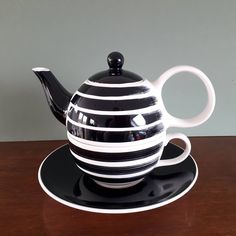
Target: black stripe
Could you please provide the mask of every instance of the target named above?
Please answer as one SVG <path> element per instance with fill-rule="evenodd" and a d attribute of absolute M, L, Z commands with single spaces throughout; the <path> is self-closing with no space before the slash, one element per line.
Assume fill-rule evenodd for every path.
<path fill-rule="evenodd" d="M 137 121 L 136 123 L 134 118 L 138 116 L 136 115 L 121 115 L 117 116 L 107 115 L 102 115 L 92 114 L 81 112 L 80 111 L 76 112 L 75 113 L 74 108 L 71 107 L 71 109 L 68 113 L 68 115 L 73 121 L 81 123 L 89 126 L 100 127 L 109 127 L 113 128 L 128 127 L 135 127 L 140 126 Z M 141 114 L 139 115 L 146 125 L 154 122 L 161 119 L 162 115 L 162 113 L 158 110 L 151 113 Z"/>
<path fill-rule="evenodd" d="M 147 157 L 153 155 L 159 151 L 163 144 L 164 143 L 160 143 L 152 147 L 145 149 L 137 151 L 130 152 L 116 153 L 108 153 L 98 152 L 86 150 L 76 146 L 70 142 L 69 143 L 70 149 L 76 154 L 82 157 L 92 160 L 110 162 L 114 162 L 129 161 L 142 159 Z"/>
<path fill-rule="evenodd" d="M 67 124 L 67 130 L 73 135 L 80 138 L 93 141 L 106 142 L 130 142 L 137 141 L 152 137 L 163 132 L 164 128 L 163 124 L 161 123 L 152 127 L 147 128 L 147 129 L 131 131 L 123 131 L 119 132 L 113 131 L 100 131 L 89 129 L 79 127 L 72 124 L 68 121 Z"/>
<path fill-rule="evenodd" d="M 114 175 L 132 174 L 147 170 L 148 169 L 156 165 L 157 161 L 157 160 L 151 162 L 146 164 L 137 166 L 129 167 L 105 167 L 88 164 L 81 161 L 75 158 L 74 157 L 75 162 L 82 168 L 88 171 L 100 174 L 113 175 Z"/>
<path fill-rule="evenodd" d="M 78 105 L 80 107 L 88 109 L 104 111 L 122 111 L 140 109 L 148 107 L 156 104 L 157 102 L 156 96 L 139 99 L 125 100 L 101 100 L 88 98 L 82 97 L 77 94 L 76 94 L 71 101 L 74 105 Z"/>
<path fill-rule="evenodd" d="M 124 96 L 129 95 L 140 94 L 148 92 L 150 90 L 149 88 L 145 86 L 127 87 L 122 88 L 104 87 L 98 87 L 86 84 L 84 84 L 77 90 L 83 93 L 91 95 L 104 96 Z"/>

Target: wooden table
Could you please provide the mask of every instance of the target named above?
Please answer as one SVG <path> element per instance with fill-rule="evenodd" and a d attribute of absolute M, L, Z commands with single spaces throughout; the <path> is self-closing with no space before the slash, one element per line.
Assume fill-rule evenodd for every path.
<path fill-rule="evenodd" d="M 199 137 L 197 138 L 191 138 L 192 148 L 192 154 L 198 164 L 199 170 L 199 177 L 196 184 L 192 190 L 179 200 L 163 207 L 149 211 L 131 214 L 115 215 L 91 213 L 73 209 L 63 205 L 52 199 L 44 193 L 39 184 L 37 178 L 37 174 L 39 166 L 45 156 L 59 146 L 67 142 L 65 141 L 16 142 L 4 142 L 0 143 L 0 235 L 30 235 L 34 236 L 41 235 L 54 235 L 59 236 L 80 235 L 91 236 L 89 235 L 124 236 L 134 235 L 153 236 L 171 235 L 180 236 L 188 235 L 195 236 L 207 235 L 216 236 L 220 235 L 229 236 L 236 236 L 236 137 Z"/>

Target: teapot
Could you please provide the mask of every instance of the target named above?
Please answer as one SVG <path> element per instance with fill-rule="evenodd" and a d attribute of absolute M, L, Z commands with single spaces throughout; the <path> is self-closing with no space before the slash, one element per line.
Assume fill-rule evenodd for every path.
<path fill-rule="evenodd" d="M 149 173 L 155 168 L 162 166 L 175 165 L 185 160 L 188 156 L 191 149 L 191 145 L 188 137 L 181 133 L 167 133 L 168 127 L 181 127 L 185 128 L 197 126 L 206 121 L 211 115 L 214 109 L 215 103 L 215 94 L 214 89 L 209 79 L 203 72 L 196 68 L 191 66 L 176 66 L 163 73 L 157 80 L 152 83 L 138 75 L 132 72 L 123 69 L 124 59 L 123 55 L 118 52 L 113 52 L 108 55 L 107 60 L 109 68 L 93 75 L 85 81 L 74 94 L 69 92 L 63 87 L 50 70 L 46 68 L 38 67 L 32 69 L 41 82 L 49 105 L 54 116 L 64 125 L 66 125 L 70 151 L 78 168 L 91 178 L 98 184 L 104 187 L 116 189 L 130 187 L 139 183 Z M 208 97 L 206 105 L 202 112 L 193 118 L 187 119 L 178 118 L 168 113 L 163 103 L 162 94 L 162 88 L 166 81 L 176 74 L 182 72 L 186 72 L 191 73 L 199 77 L 205 86 Z M 161 160 L 162 153 L 165 146 L 173 139 L 181 139 L 185 144 L 185 149 L 181 155 L 165 160 Z"/>

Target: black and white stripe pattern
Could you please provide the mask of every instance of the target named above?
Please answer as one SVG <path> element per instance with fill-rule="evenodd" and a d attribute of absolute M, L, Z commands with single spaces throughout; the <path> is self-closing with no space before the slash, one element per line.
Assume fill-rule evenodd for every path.
<path fill-rule="evenodd" d="M 165 128 L 162 121 L 162 114 L 157 100 L 148 81 L 143 80 L 125 83 L 100 83 L 89 80 L 87 80 L 73 96 L 70 103 L 67 116 L 67 133 L 70 145 L 70 149 L 73 156 L 78 167 L 97 181 L 108 184 L 117 183 L 123 186 L 127 182 L 134 182 L 143 177 L 154 168 L 162 152 L 165 132 Z"/>

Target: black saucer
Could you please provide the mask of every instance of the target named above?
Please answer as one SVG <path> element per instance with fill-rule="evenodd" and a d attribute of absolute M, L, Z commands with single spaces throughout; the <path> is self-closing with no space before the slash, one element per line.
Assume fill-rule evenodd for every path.
<path fill-rule="evenodd" d="M 183 162 L 177 165 L 165 167 L 160 167 L 155 169 L 149 174 L 145 178 L 142 182 L 132 187 L 124 189 L 108 189 L 98 185 L 81 171 L 75 164 L 69 149 L 68 144 L 60 147 L 47 156 L 40 166 L 38 174 L 39 183 L 45 192 L 52 198 L 61 203 L 74 208 L 92 212 L 107 213 L 127 213 L 144 211 L 160 207 L 176 200 L 188 192 L 193 186 L 196 181 L 198 174 L 197 166 L 193 158 L 190 156 Z M 174 144 L 168 144 L 164 150 L 162 159 L 167 159 L 179 155 L 183 150 Z"/>

